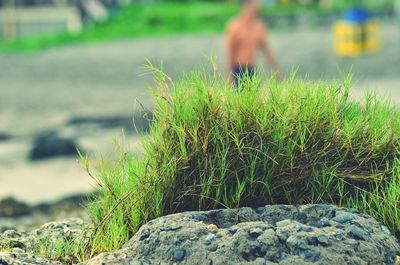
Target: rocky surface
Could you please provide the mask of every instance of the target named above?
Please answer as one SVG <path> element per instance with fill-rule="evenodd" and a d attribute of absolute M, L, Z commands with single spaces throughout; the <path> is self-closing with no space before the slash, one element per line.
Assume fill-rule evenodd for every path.
<path fill-rule="evenodd" d="M 33 146 L 29 154 L 29 159 L 32 161 L 42 159 L 52 158 L 60 156 L 77 156 L 77 149 L 80 149 L 74 139 L 65 138 L 58 136 L 56 132 L 51 131 L 47 132 L 41 133 L 36 136 L 33 141 Z"/>
<path fill-rule="evenodd" d="M 287 206 L 277 205 L 263 207 L 258 209 L 244 208 L 236 210 L 217 210 L 206 212 L 190 212 L 171 215 L 154 220 L 143 226 L 135 236 L 120 250 L 110 253 L 101 254 L 87 263 L 91 265 L 110 264 L 218 264 L 329 264 L 395 264 L 397 256 L 400 252 L 399 244 L 386 228 L 376 221 L 353 210 L 347 210 L 327 205 Z"/>
<path fill-rule="evenodd" d="M 392 265 L 399 264 L 400 247 L 399 243 L 386 227 L 368 216 L 353 210 L 327 205 L 312 205 L 296 206 L 274 205 L 256 209 L 248 208 L 181 213 L 158 218 L 141 227 L 137 234 L 122 248 L 113 252 L 101 254 L 83 264 L 90 265 L 108 265 L 119 264 L 134 265 L 157 264 L 263 264 L 267 265 L 278 264 L 284 265 L 294 264 L 298 265 L 307 264 Z M 10 230 L 1 235 L 0 242 L 14 242 L 14 249 L 6 253 L 0 253 L 0 264 L 60 264 L 52 261 L 32 257 L 33 244 L 40 238 L 45 236 L 55 238 L 79 238 L 88 225 L 76 218 L 68 221 L 48 224 L 30 233 L 18 233 Z"/>
<path fill-rule="evenodd" d="M 59 221 L 73 217 L 80 218 L 84 220 L 89 220 L 86 212 L 83 208 L 83 202 L 88 199 L 89 195 L 78 194 L 76 195 L 64 198 L 52 203 L 43 203 L 32 206 L 10 197 L 0 200 L 0 233 L 11 229 L 20 232 L 30 230 L 37 228 L 43 224 L 52 221 Z"/>
<path fill-rule="evenodd" d="M 0 200 L 0 217 L 16 217 L 28 214 L 30 211 L 29 206 L 25 203 L 18 201 L 11 197 L 10 197 Z"/>
<path fill-rule="evenodd" d="M 85 230 L 89 225 L 82 220 L 77 218 L 72 218 L 64 221 L 48 223 L 39 228 L 29 232 L 18 232 L 14 230 L 9 230 L 0 235 L 0 265 L 24 265 L 29 264 L 36 265 L 59 264 L 63 263 L 36 256 L 42 254 L 40 246 L 46 246 L 46 249 L 55 249 L 58 243 L 67 241 L 70 242 L 78 242 L 83 239 Z M 45 253 L 50 256 L 51 256 L 50 250 Z"/>

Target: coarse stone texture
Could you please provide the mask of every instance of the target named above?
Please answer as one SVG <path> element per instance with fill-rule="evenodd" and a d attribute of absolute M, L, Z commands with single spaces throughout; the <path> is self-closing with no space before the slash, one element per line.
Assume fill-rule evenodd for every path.
<path fill-rule="evenodd" d="M 88 224 L 82 220 L 77 218 L 72 218 L 67 220 L 58 222 L 52 222 L 45 224 L 39 228 L 29 232 L 18 232 L 14 230 L 8 230 L 1 234 L 0 235 L 0 265 L 25 265 L 30 264 L 35 265 L 62 264 L 62 263 L 39 257 L 36 256 L 39 247 L 46 243 L 49 250 L 57 244 L 65 241 L 74 242 L 80 242 L 77 240 L 82 240 L 86 229 L 88 228 Z"/>
<path fill-rule="evenodd" d="M 397 257 L 400 253 L 399 243 L 386 227 L 370 217 L 355 210 L 340 208 L 329 205 L 308 205 L 300 206 L 272 205 L 256 209 L 248 208 L 217 210 L 202 212 L 188 212 L 170 215 L 153 220 L 142 227 L 134 237 L 122 249 L 109 253 L 101 254 L 86 263 L 87 265 L 118 264 L 136 265 L 153 264 L 248 264 L 264 264 L 268 265 L 277 264 L 285 265 L 294 264 L 298 265 L 307 264 L 347 264 L 351 265 L 382 264 L 396 264 Z"/>
<path fill-rule="evenodd" d="M 301 206 L 273 205 L 255 209 L 247 208 L 216 210 L 201 212 L 188 212 L 169 215 L 153 220 L 142 226 L 135 236 L 120 249 L 109 253 L 103 253 L 84 263 L 88 265 L 105 265 L 190 264 L 225 265 L 242 264 L 287 265 L 292 264 L 301 265 L 305 264 L 364 265 L 399 265 L 400 244 L 387 228 L 372 218 L 355 210 L 328 205 L 307 205 Z M 70 219 L 65 221 L 49 223 L 31 232 L 20 232 L 9 230 L 0 235 L 0 265 L 25 264 L 41 265 L 60 264 L 60 262 L 34 256 L 35 249 L 43 239 L 53 242 L 60 240 L 80 241 L 89 225 L 80 219 Z M 76 261 L 71 257 L 70 262 Z"/>

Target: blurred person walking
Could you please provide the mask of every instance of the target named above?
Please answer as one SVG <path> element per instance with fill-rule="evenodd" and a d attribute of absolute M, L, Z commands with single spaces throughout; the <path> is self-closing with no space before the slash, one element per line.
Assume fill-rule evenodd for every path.
<path fill-rule="evenodd" d="M 238 80 L 245 76 L 253 76 L 255 71 L 256 51 L 261 50 L 267 62 L 271 67 L 279 81 L 282 77 L 281 70 L 269 47 L 267 37 L 267 27 L 264 23 L 258 16 L 259 7 L 260 5 L 258 0 L 243 0 L 241 14 L 236 18 L 232 20 L 228 23 L 226 34 L 227 66 L 230 76 L 230 80 L 238 86 Z"/>

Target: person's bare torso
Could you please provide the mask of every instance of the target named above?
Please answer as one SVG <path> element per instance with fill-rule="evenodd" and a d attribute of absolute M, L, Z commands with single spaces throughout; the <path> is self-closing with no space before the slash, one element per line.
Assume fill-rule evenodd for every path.
<path fill-rule="evenodd" d="M 265 27 L 262 21 L 258 20 L 255 20 L 247 22 L 240 19 L 236 19 L 230 23 L 230 27 L 229 29 L 231 32 L 233 37 L 232 42 L 232 55 L 234 59 L 234 64 L 242 66 L 255 66 L 255 57 L 257 49 L 259 48 L 262 42 L 264 37 Z"/>

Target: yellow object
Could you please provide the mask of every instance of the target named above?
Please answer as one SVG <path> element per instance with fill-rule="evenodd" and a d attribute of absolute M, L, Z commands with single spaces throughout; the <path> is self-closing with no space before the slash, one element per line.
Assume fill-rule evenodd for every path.
<path fill-rule="evenodd" d="M 286 5 L 290 4 L 291 0 L 280 0 L 280 2 L 281 4 Z"/>
<path fill-rule="evenodd" d="M 373 19 L 361 24 L 360 24 L 343 21 L 340 21 L 335 24 L 333 29 L 334 35 L 334 49 L 336 54 L 340 56 L 346 56 L 353 57 L 361 55 L 365 53 L 371 52 L 375 52 L 379 50 L 381 46 L 381 27 L 378 21 Z"/>

